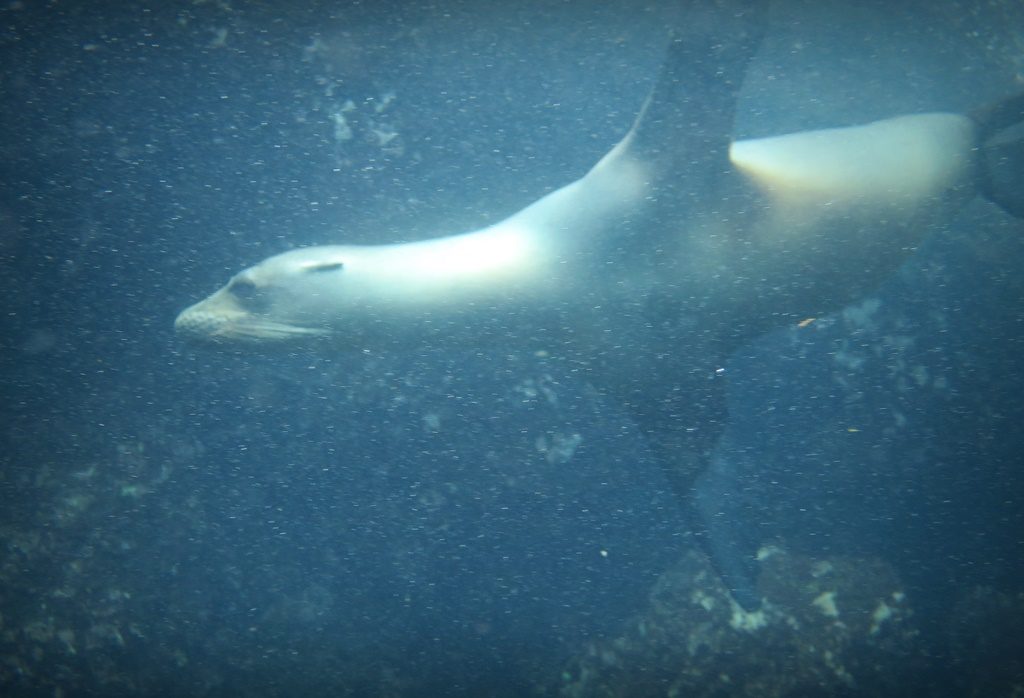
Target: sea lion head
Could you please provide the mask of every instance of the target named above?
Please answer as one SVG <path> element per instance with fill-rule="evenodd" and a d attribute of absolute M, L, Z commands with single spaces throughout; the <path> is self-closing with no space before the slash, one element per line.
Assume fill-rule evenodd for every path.
<path fill-rule="evenodd" d="M 378 245 L 323 246 L 302 248 L 276 255 L 235 275 L 224 287 L 182 312 L 175 321 L 176 332 L 187 339 L 226 344 L 270 344 L 333 337 L 339 347 L 358 347 L 436 344 L 445 341 L 455 342 L 464 328 L 499 325 L 509 317 L 529 316 L 548 305 L 547 298 L 563 301 L 565 267 L 553 246 L 541 242 L 537 229 L 515 221 L 475 232 L 415 242 Z"/>
<path fill-rule="evenodd" d="M 331 289 L 329 295 L 336 296 L 345 264 L 333 248 L 308 248 L 277 255 L 238 273 L 223 287 L 211 295 L 181 312 L 175 320 L 175 332 L 190 341 L 219 343 L 248 342 L 271 342 L 315 338 L 329 334 L 310 305 L 310 300 L 324 295 L 327 289 Z"/>

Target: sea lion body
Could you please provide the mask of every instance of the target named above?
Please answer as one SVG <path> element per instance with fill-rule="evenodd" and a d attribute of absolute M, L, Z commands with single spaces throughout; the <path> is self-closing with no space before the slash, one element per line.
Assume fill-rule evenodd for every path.
<path fill-rule="evenodd" d="M 461 328 L 473 328 L 478 339 L 536 342 L 539 335 L 576 334 L 604 308 L 617 308 L 653 294 L 669 294 L 694 301 L 684 314 L 706 308 L 734 328 L 764 313 L 773 318 L 828 311 L 856 297 L 890 273 L 927 233 L 929 219 L 941 218 L 972 195 L 974 127 L 968 117 L 952 114 L 923 114 L 893 118 L 867 125 L 734 142 L 728 152 L 735 175 L 723 200 L 739 203 L 733 210 L 690 211 L 687 221 L 651 220 L 660 213 L 652 203 L 659 185 L 631 155 L 628 137 L 582 178 L 483 230 L 413 243 L 364 246 L 319 246 L 284 252 L 238 274 L 219 292 L 181 313 L 175 325 L 180 333 L 214 341 L 250 340 L 258 342 L 328 336 L 357 350 L 369 345 L 463 342 Z M 630 225 L 664 229 L 655 236 L 647 234 L 647 249 L 630 249 Z"/>

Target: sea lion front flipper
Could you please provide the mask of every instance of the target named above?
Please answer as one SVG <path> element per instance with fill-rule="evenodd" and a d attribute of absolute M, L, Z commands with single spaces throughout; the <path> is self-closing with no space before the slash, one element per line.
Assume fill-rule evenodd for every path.
<path fill-rule="evenodd" d="M 757 557 L 762 540 L 749 516 L 751 503 L 743 484 L 745 477 L 756 471 L 757 465 L 751 453 L 735 446 L 726 435 L 716 445 L 706 470 L 700 475 L 694 488 L 694 507 L 702 524 L 701 541 L 718 574 L 734 600 L 747 611 L 754 611 L 761 606 L 761 597 L 757 589 L 758 564 Z"/>
<path fill-rule="evenodd" d="M 734 197 L 739 179 L 729 161 L 737 100 L 750 63 L 759 48 L 767 23 L 767 3 L 711 3 L 697 7 L 674 31 L 659 78 L 629 134 L 614 155 L 640 165 L 650 182 L 648 190 L 657 208 L 635 232 L 650 239 L 633 247 L 652 251 L 647 260 L 652 267 L 672 263 L 657 252 L 689 232 L 681 223 L 705 217 L 737 219 L 744 215 L 742 203 Z M 653 292 L 643 304 L 645 323 L 656 338 L 642 346 L 623 345 L 623 355 L 605 356 L 598 369 L 602 384 L 607 385 L 610 376 L 627 376 L 612 392 L 628 407 L 660 460 L 669 485 L 695 514 L 694 529 L 727 586 L 740 603 L 749 609 L 759 604 L 744 553 L 747 546 L 735 544 L 729 522 L 707 518 L 721 492 L 710 492 L 716 485 L 731 489 L 729 473 L 705 485 L 711 508 L 694 501 L 694 479 L 701 470 L 716 466 L 706 461 L 725 425 L 725 381 L 715 373 L 738 343 L 732 333 L 695 332 L 684 320 L 691 297 L 680 298 L 670 284 L 667 293 Z M 644 377 L 622 370 L 623 365 L 643 365 Z M 665 355 L 663 347 L 675 347 L 673 354 Z"/>
<path fill-rule="evenodd" d="M 732 138 L 736 105 L 749 63 L 760 47 L 767 21 L 767 2 L 701 2 L 688 9 L 685 19 L 675 28 L 656 84 L 625 141 L 627 157 L 644 164 L 653 179 L 660 184 L 671 183 L 671 190 L 693 197 L 720 187 L 720 176 L 731 173 L 728 152 Z"/>

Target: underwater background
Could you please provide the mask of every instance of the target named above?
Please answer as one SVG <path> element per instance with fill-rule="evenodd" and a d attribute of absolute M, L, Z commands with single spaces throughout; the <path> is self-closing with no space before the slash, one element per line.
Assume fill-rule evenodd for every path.
<path fill-rule="evenodd" d="M 550 355 L 502 351 L 253 355 L 185 347 L 172 333 L 174 315 L 248 265 L 297 245 L 410 241 L 482 227 L 581 175 L 626 132 L 656 75 L 670 27 L 685 16 L 686 3 L 420 2 L 12 2 L 0 6 L 0 386 L 0 692 L 4 695 L 580 695 L 1020 695 L 1024 690 L 1024 434 L 1024 302 L 1024 224 L 979 199 L 950 221 L 876 294 L 803 327 L 782 328 L 745 347 L 728 362 L 730 418 L 717 452 L 716 487 L 737 492 L 733 536 L 764 541 L 758 589 L 768 602 L 755 614 L 733 607 L 696 538 L 687 501 L 679 502 L 629 414 Z M 737 138 L 845 125 L 921 110 L 965 111 L 1024 88 L 1024 8 L 1015 2 L 785 2 L 773 3 L 767 38 L 749 73 L 737 116 Z"/>

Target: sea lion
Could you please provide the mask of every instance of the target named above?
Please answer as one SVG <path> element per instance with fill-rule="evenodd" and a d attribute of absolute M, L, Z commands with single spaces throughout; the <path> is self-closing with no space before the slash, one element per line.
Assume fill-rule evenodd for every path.
<path fill-rule="evenodd" d="M 237 274 L 222 289 L 179 314 L 174 327 L 183 337 L 223 344 L 262 346 L 300 341 L 355 350 L 393 350 L 428 345 L 434 347 L 496 346 L 546 350 L 578 365 L 598 388 L 628 406 L 675 478 L 678 491 L 688 493 L 698 463 L 719 430 L 723 387 L 714 372 L 737 347 L 768 329 L 838 308 L 876 286 L 912 252 L 935 221 L 942 221 L 977 194 L 1016 200 L 1005 187 L 996 194 L 982 146 L 993 133 L 1021 120 L 1021 97 L 974 116 L 945 113 L 905 115 L 864 125 L 731 142 L 732 121 L 738 92 L 761 37 L 763 17 L 753 4 L 745 11 L 713 9 L 672 40 L 659 81 L 626 137 L 582 177 L 486 229 L 407 244 L 309 247 L 279 254 Z M 711 536 L 713 553 L 735 597 L 748 607 L 758 603 L 738 554 Z"/>

